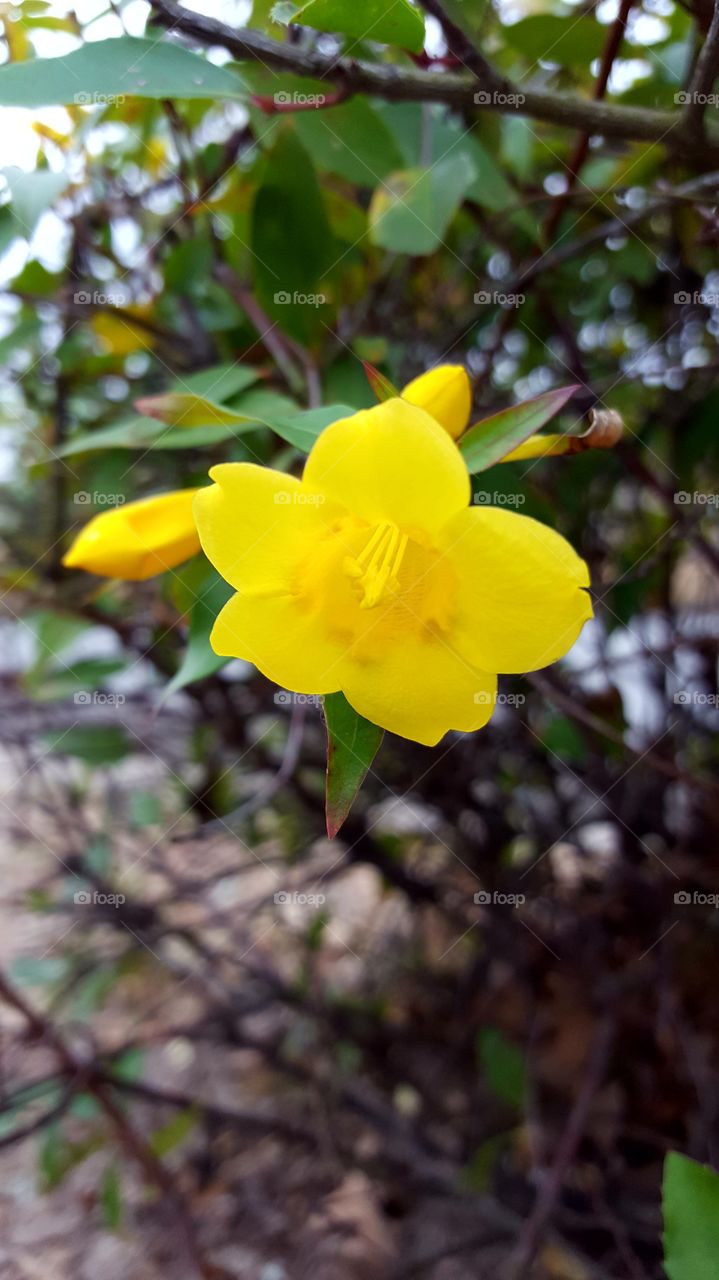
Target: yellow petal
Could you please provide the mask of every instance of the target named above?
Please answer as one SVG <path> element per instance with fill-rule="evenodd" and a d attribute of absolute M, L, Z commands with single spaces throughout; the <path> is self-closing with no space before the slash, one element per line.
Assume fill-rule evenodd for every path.
<path fill-rule="evenodd" d="M 421 639 L 410 635 L 400 643 L 388 648 L 377 664 L 361 664 L 348 661 L 341 668 L 342 689 L 347 699 L 357 712 L 388 731 L 428 746 L 434 745 L 450 730 L 469 732 L 479 729 L 488 722 L 495 707 L 497 676 L 476 670 L 442 640 Z"/>
<path fill-rule="evenodd" d="M 403 399 L 416 406 L 424 409 L 455 439 L 459 437 L 468 425 L 471 411 L 472 394 L 470 381 L 465 368 L 459 365 L 441 365 L 426 372 L 408 383 L 401 393 Z"/>
<path fill-rule="evenodd" d="M 321 612 L 304 608 L 297 597 L 288 592 L 283 595 L 273 594 L 268 596 L 237 593 L 224 607 L 217 619 L 211 634 L 211 646 L 218 655 L 238 657 L 253 663 L 265 676 L 281 688 L 302 694 L 318 694 L 334 692 L 339 688 L 340 672 L 345 648 L 328 634 Z"/>
<path fill-rule="evenodd" d="M 584 623 L 592 616 L 591 600 L 583 588 L 589 585 L 588 567 L 563 537 L 554 530 L 529 517 L 497 508 L 473 507 L 451 519 L 443 533 L 444 543 L 460 584 L 451 641 L 470 663 L 493 671 L 514 673 L 539 669 L 555 661 L 572 647 Z"/>
<path fill-rule="evenodd" d="M 305 608 L 296 595 L 266 596 L 237 594 L 229 601 L 217 619 L 210 640 L 216 653 L 248 660 L 280 688 L 303 694 L 325 694 L 341 689 L 357 711 L 386 730 L 426 745 L 435 745 L 448 730 L 473 731 L 486 724 L 495 708 L 496 676 L 477 671 L 441 639 L 433 640 L 402 637 L 400 644 L 389 645 L 370 660 L 361 646 L 348 645 L 328 628 L 321 612 Z"/>
<path fill-rule="evenodd" d="M 143 580 L 172 568 L 199 552 L 200 544 L 193 516 L 192 505 L 197 489 L 185 489 L 114 507 L 93 517 L 77 537 L 63 559 L 65 567 L 83 569 L 94 574 L 134 581 Z"/>
<path fill-rule="evenodd" d="M 386 520 L 403 529 L 414 529 L 435 535 L 451 516 L 468 505 L 470 489 L 468 472 L 460 454 L 445 431 L 426 412 L 399 399 L 392 399 L 365 411 L 361 411 L 326 428 L 318 438 L 310 453 L 304 471 L 303 484 L 326 495 L 372 525 Z"/>
<path fill-rule="evenodd" d="M 297 564 L 303 561 L 333 509 L 322 495 L 312 493 L 294 477 L 262 466 L 244 463 L 228 463 L 213 467 L 209 475 L 216 483 L 198 491 L 195 503 L 195 517 L 203 549 L 208 558 L 227 581 L 238 590 L 285 591 L 291 585 Z"/>

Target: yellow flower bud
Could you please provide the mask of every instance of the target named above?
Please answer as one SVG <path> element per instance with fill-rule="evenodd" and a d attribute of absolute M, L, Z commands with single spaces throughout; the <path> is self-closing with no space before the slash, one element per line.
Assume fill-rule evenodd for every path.
<path fill-rule="evenodd" d="M 466 370 L 461 365 L 440 365 L 420 375 L 405 386 L 401 393 L 403 399 L 427 412 L 456 440 L 468 425 L 471 409 L 471 386 Z"/>
<path fill-rule="evenodd" d="M 66 567 L 82 569 L 98 575 L 133 581 L 144 580 L 174 567 L 199 552 L 200 544 L 193 517 L 192 504 L 198 489 L 187 489 L 162 494 L 127 504 L 116 506 L 95 516 L 81 531 L 64 557 L 62 562 Z"/>

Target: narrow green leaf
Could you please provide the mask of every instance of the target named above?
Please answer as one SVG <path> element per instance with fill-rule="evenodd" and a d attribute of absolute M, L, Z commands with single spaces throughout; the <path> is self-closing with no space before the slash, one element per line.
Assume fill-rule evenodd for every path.
<path fill-rule="evenodd" d="M 553 390 L 517 405 L 512 406 L 471 426 L 459 442 L 459 447 L 469 471 L 473 474 L 483 471 L 494 465 L 557 414 L 578 388 L 577 384 Z"/>
<path fill-rule="evenodd" d="M 117 1168 L 113 1164 L 105 1170 L 101 1182 L 99 1199 L 103 1217 L 106 1227 L 112 1231 L 117 1231 L 122 1223 L 123 1211 L 121 1182 Z"/>
<path fill-rule="evenodd" d="M 92 767 L 99 767 L 117 762 L 125 757 L 130 751 L 130 743 L 123 729 L 119 726 L 97 724 L 85 727 L 76 725 L 67 730 L 49 732 L 42 735 L 50 751 L 60 755 L 68 755 L 82 760 Z"/>
<path fill-rule="evenodd" d="M 246 416 L 204 397 L 189 392 L 168 392 L 157 395 L 138 398 L 135 402 L 135 406 L 141 414 L 158 420 L 166 425 L 188 428 L 209 426 L 244 425 L 250 420 Z"/>
<path fill-rule="evenodd" d="M 57 456 L 72 456 L 90 451 L 120 448 L 148 448 L 161 436 L 166 434 L 166 426 L 162 421 L 142 414 L 77 436 L 57 452 Z M 255 368 L 238 364 L 214 366 L 191 375 L 176 379 L 170 386 L 168 394 L 188 395 L 197 398 L 211 399 L 214 405 L 240 394 L 258 380 L 259 372 Z M 205 443 L 215 443 L 211 438 Z"/>
<path fill-rule="evenodd" d="M 487 1027 L 480 1032 L 477 1039 L 477 1050 L 481 1067 L 487 1083 L 495 1095 L 510 1105 L 520 1109 L 523 1105 L 526 1091 L 526 1072 L 524 1058 L 520 1051 L 506 1039 L 499 1029 Z"/>
<path fill-rule="evenodd" d="M 423 50 L 425 36 L 424 21 L 420 12 L 405 0 L 395 0 L 389 5 L 386 0 L 365 0 L 359 5 L 356 0 L 311 0 L 293 16 L 292 21 L 326 32 L 345 35 L 361 40 L 365 39 L 398 46 L 419 54 Z"/>
<path fill-rule="evenodd" d="M 179 44 L 160 39 L 124 36 L 90 43 L 69 53 L 51 59 L 39 58 L 0 66 L 0 104 L 33 108 L 46 105 L 84 105 L 112 103 L 126 96 L 160 99 L 177 98 L 191 99 L 242 98 L 247 97 L 245 85 L 236 71 L 215 65 Z"/>
<path fill-rule="evenodd" d="M 192 1108 L 177 1112 L 167 1123 L 152 1134 L 149 1144 L 155 1155 L 161 1158 L 168 1154 L 179 1145 L 192 1131 L 198 1122 L 199 1112 Z"/>
<path fill-rule="evenodd" d="M 698 1163 L 676 1152 L 670 1152 L 665 1160 L 663 1185 L 664 1247 L 664 1268 L 670 1280 L 707 1280 L 715 1274 L 719 1255 L 719 1174 L 709 1167 Z"/>
<path fill-rule="evenodd" d="M 211 446 L 229 439 L 235 439 L 248 432 L 263 427 L 271 427 L 276 417 L 282 418 L 297 412 L 296 403 L 287 396 L 265 388 L 258 388 L 242 396 L 235 408 L 236 416 L 240 417 L 240 422 L 223 426 L 206 426 L 188 427 L 183 425 L 161 433 L 149 446 L 154 450 L 172 450 Z"/>
<path fill-rule="evenodd" d="M 326 818 L 328 835 L 331 839 L 337 834 L 348 814 L 382 741 L 384 731 L 361 716 L 353 709 L 342 693 L 338 692 L 325 696 L 323 705 L 328 737 L 326 790 Z"/>

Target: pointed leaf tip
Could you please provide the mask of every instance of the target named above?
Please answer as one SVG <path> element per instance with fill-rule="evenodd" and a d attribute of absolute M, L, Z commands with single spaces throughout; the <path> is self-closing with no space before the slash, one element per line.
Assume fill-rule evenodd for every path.
<path fill-rule="evenodd" d="M 324 712 L 327 731 L 326 823 L 329 839 L 334 838 L 346 819 L 384 736 L 384 731 L 361 716 L 354 710 L 342 693 L 338 692 L 324 697 Z"/>

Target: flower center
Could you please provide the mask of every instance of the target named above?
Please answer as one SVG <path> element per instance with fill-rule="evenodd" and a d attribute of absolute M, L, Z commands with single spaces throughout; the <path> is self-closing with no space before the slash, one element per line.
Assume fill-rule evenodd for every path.
<path fill-rule="evenodd" d="M 398 575 L 408 543 L 408 534 L 401 534 L 397 526 L 389 522 L 381 522 L 376 526 L 362 550 L 356 557 L 348 556 L 344 558 L 342 567 L 345 574 L 356 582 L 360 595 L 360 609 L 372 609 L 391 593 L 396 593 L 399 587 Z"/>

